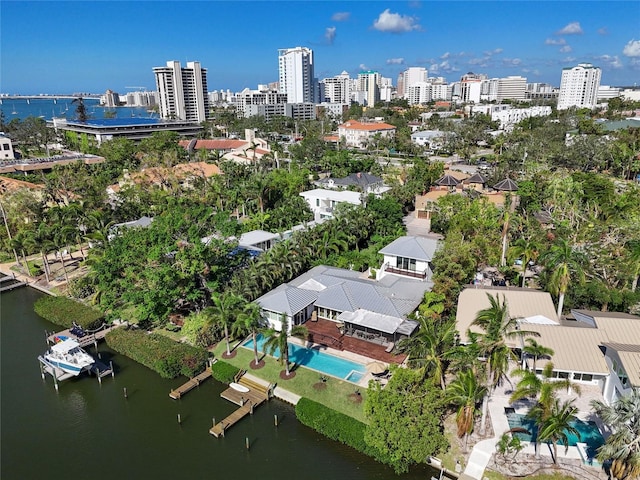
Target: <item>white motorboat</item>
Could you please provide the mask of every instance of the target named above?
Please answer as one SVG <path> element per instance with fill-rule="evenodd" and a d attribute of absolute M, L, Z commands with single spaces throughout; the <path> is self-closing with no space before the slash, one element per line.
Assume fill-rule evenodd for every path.
<path fill-rule="evenodd" d="M 72 339 L 66 339 L 53 345 L 44 355 L 44 360 L 53 366 L 73 375 L 77 376 L 83 371 L 90 369 L 95 362 L 95 359 L 81 348 L 76 340 Z"/>

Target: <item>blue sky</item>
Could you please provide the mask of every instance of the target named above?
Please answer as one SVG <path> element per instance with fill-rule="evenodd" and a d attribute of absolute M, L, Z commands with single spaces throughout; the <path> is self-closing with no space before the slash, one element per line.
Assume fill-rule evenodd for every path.
<path fill-rule="evenodd" d="M 353 78 L 361 69 L 374 69 L 395 82 L 399 72 L 410 66 L 426 66 L 430 76 L 442 76 L 453 82 L 466 72 L 485 73 L 492 77 L 523 75 L 531 82 L 546 82 L 558 86 L 562 68 L 586 61 L 602 68 L 603 85 L 632 85 L 640 82 L 640 1 L 433 1 L 367 1 L 345 2 L 311 1 L 186 1 L 34 2 L 2 0 L 0 4 L 0 93 L 36 94 L 41 93 L 103 92 L 108 88 L 123 94 L 129 86 L 156 89 L 152 67 L 166 64 L 166 60 L 199 61 L 208 71 L 208 90 L 231 88 L 232 92 L 277 80 L 277 49 L 304 46 L 314 49 L 316 75 L 319 79 L 348 71 Z"/>

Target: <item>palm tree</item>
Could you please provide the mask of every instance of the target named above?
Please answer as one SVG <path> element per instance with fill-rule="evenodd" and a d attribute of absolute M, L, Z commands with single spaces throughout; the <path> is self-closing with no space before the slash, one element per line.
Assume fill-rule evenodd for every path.
<path fill-rule="evenodd" d="M 522 262 L 522 269 L 521 273 L 522 281 L 522 287 L 525 288 L 526 270 L 529 262 L 536 259 L 538 256 L 539 245 L 533 240 L 530 239 L 518 238 L 509 249 L 509 253 L 512 258 L 520 258 Z"/>
<path fill-rule="evenodd" d="M 419 327 L 417 334 L 400 341 L 397 346 L 398 352 L 408 354 L 408 365 L 412 368 L 423 368 L 424 377 L 430 374 L 440 383 L 442 390 L 446 389 L 446 359 L 448 354 L 454 346 L 455 331 L 455 322 L 450 321 L 442 324 L 418 314 Z"/>
<path fill-rule="evenodd" d="M 549 417 L 540 425 L 538 433 L 538 441 L 551 441 L 553 446 L 553 458 L 554 464 L 557 464 L 557 444 L 560 440 L 565 447 L 565 454 L 568 450 L 569 444 L 568 433 L 572 434 L 580 438 L 580 433 L 572 424 L 576 419 L 576 414 L 578 410 L 573 404 L 573 400 L 561 403 L 558 399 L 555 399 L 550 410 Z"/>
<path fill-rule="evenodd" d="M 242 332 L 250 332 L 253 340 L 254 354 L 254 366 L 258 366 L 259 362 L 257 343 L 257 334 L 263 324 L 261 310 L 259 305 L 249 301 L 238 314 L 236 320 L 232 326 L 232 330 L 235 335 Z"/>
<path fill-rule="evenodd" d="M 243 298 L 232 293 L 225 292 L 221 293 L 213 292 L 212 299 L 213 305 L 205 310 L 208 316 L 207 327 L 214 323 L 218 324 L 219 326 L 223 327 L 226 345 L 226 356 L 231 356 L 229 337 L 229 327 L 234 321 L 238 313 L 241 309 Z"/>
<path fill-rule="evenodd" d="M 486 417 L 489 398 L 494 388 L 501 383 L 507 372 L 509 360 L 515 357 L 510 347 L 506 344 L 506 340 L 529 335 L 539 337 L 539 333 L 519 329 L 518 320 L 509 316 L 506 302 L 504 298 L 500 301 L 499 295 L 494 296 L 487 294 L 490 303 L 489 307 L 479 311 L 472 324 L 481 328 L 485 332 L 478 336 L 480 351 L 485 360 L 486 380 L 487 392 L 483 401 L 480 434 L 484 435 L 486 431 Z"/>
<path fill-rule="evenodd" d="M 630 393 L 619 398 L 611 405 L 607 405 L 600 401 L 592 401 L 591 406 L 604 423 L 610 426 L 613 432 L 598 450 L 597 457 L 600 462 L 612 460 L 610 471 L 612 477 L 619 480 L 626 480 L 637 479 L 640 475 L 640 387 L 635 387 Z"/>
<path fill-rule="evenodd" d="M 533 338 L 528 338 L 524 341 L 528 344 L 522 348 L 522 352 L 528 356 L 533 358 L 533 368 L 532 368 L 534 375 L 536 372 L 536 363 L 538 358 L 546 357 L 550 357 L 554 355 L 554 350 L 548 347 L 546 347 L 540 344 Z"/>
<path fill-rule="evenodd" d="M 459 408 L 455 417 L 458 429 L 457 433 L 459 438 L 465 437 L 463 449 L 464 453 L 467 453 L 468 436 L 473 431 L 474 421 L 478 405 L 486 395 L 486 387 L 480 384 L 473 370 L 469 369 L 459 373 L 456 379 L 446 388 L 446 400 Z"/>
<path fill-rule="evenodd" d="M 529 411 L 528 416 L 533 419 L 540 428 L 547 420 L 551 416 L 553 405 L 556 400 L 555 393 L 560 390 L 574 388 L 579 394 L 580 388 L 567 379 L 559 379 L 557 380 L 553 378 L 553 364 L 550 362 L 546 364 L 541 376 L 535 375 L 535 370 L 533 371 L 518 369 L 511 374 L 521 378 L 510 398 L 510 403 L 513 403 L 524 398 L 536 398 L 536 405 Z M 538 434 L 535 446 L 536 458 L 539 458 L 540 450 L 540 437 Z"/>
<path fill-rule="evenodd" d="M 581 274 L 580 265 L 583 259 L 583 255 L 578 252 L 564 239 L 559 239 L 543 257 L 544 261 L 546 267 L 552 270 L 549 284 L 551 292 L 558 295 L 558 301 L 557 316 L 561 316 L 564 302 L 564 298 L 571 280 L 572 274 Z"/>
<path fill-rule="evenodd" d="M 284 365 L 285 369 L 284 373 L 287 378 L 291 375 L 289 368 L 289 355 L 288 340 L 289 336 L 305 337 L 308 333 L 307 328 L 301 325 L 296 325 L 292 326 L 290 332 L 288 330 L 288 320 L 286 314 L 282 314 L 281 319 L 281 329 L 279 330 L 272 328 L 266 331 L 265 334 L 266 339 L 263 345 L 263 351 L 271 356 L 275 356 L 276 351 L 280 352 L 279 362 Z"/>

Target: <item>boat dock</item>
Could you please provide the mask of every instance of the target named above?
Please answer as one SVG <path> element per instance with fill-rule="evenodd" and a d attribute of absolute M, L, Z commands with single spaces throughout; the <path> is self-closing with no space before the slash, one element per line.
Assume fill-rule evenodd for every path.
<path fill-rule="evenodd" d="M 10 276 L 9 275 L 5 275 L 0 277 L 0 292 L 8 291 L 17 288 L 22 287 L 27 285 L 27 283 L 19 280 L 14 275 Z"/>
<path fill-rule="evenodd" d="M 241 377 L 237 379 L 237 383 L 245 387 L 249 391 L 243 392 L 230 387 L 221 393 L 221 397 L 239 406 L 240 407 L 220 422 L 214 425 L 208 432 L 217 437 L 224 436 L 227 429 L 249 414 L 253 414 L 254 409 L 269 399 L 273 386 L 263 380 L 249 374 L 244 373 Z"/>
<path fill-rule="evenodd" d="M 41 375 L 43 380 L 45 379 L 45 374 L 49 374 L 53 378 L 56 391 L 60 388 L 57 383 L 77 376 L 70 373 L 68 373 L 48 362 L 43 355 L 39 355 L 38 360 L 40 364 Z M 114 371 L 112 363 L 108 365 L 105 364 L 99 360 L 96 360 L 94 364 L 86 371 L 96 376 L 100 384 L 102 382 L 102 378 L 109 375 L 114 376 Z"/>
<path fill-rule="evenodd" d="M 56 343 L 56 337 L 67 337 L 76 340 L 81 348 L 85 347 L 92 344 L 97 344 L 98 341 L 104 339 L 108 332 L 120 326 L 121 325 L 115 325 L 107 326 L 107 324 L 103 324 L 103 326 L 96 330 L 92 331 L 81 337 L 74 334 L 68 329 L 55 333 L 46 332 L 47 336 L 47 341 L 50 345 Z"/>
<path fill-rule="evenodd" d="M 204 372 L 189 380 L 185 383 L 176 389 L 171 391 L 169 394 L 170 398 L 176 400 L 181 398 L 185 394 L 194 388 L 198 386 L 203 382 L 212 376 L 212 372 L 210 367 L 207 367 Z"/>

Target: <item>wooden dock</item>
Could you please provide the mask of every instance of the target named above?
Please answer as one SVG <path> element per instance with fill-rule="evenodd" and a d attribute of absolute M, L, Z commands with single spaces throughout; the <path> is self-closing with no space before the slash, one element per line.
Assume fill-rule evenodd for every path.
<path fill-rule="evenodd" d="M 47 341 L 51 344 L 56 343 L 56 337 L 62 336 L 76 340 L 81 348 L 85 347 L 92 344 L 97 344 L 98 341 L 104 339 L 107 333 L 122 325 L 113 325 L 107 326 L 104 324 L 101 328 L 82 337 L 72 334 L 69 329 L 64 330 L 56 333 L 47 334 Z"/>
<path fill-rule="evenodd" d="M 207 367 L 204 372 L 191 379 L 176 389 L 171 391 L 168 395 L 173 399 L 179 399 L 185 394 L 194 388 L 198 386 L 204 381 L 212 376 L 212 372 L 210 367 Z"/>
<path fill-rule="evenodd" d="M 10 291 L 16 288 L 22 287 L 27 285 L 26 282 L 21 281 L 15 278 L 15 275 L 11 276 L 7 275 L 0 277 L 0 292 Z"/>
<path fill-rule="evenodd" d="M 227 429 L 249 414 L 253 414 L 254 409 L 269 399 L 272 385 L 256 377 L 245 374 L 236 382 L 248 388 L 249 392 L 240 392 L 230 387 L 221 393 L 221 397 L 239 406 L 240 407 L 220 422 L 214 425 L 208 432 L 217 437 L 224 436 Z"/>

